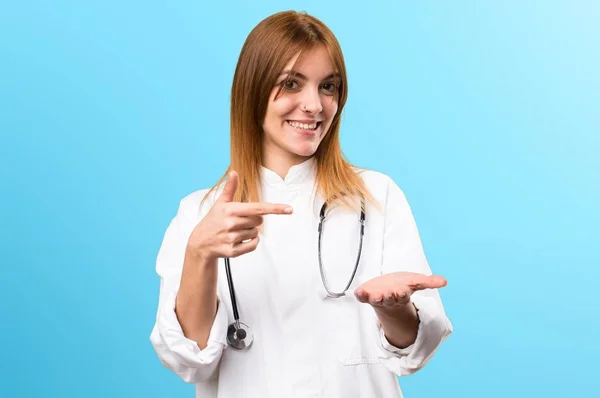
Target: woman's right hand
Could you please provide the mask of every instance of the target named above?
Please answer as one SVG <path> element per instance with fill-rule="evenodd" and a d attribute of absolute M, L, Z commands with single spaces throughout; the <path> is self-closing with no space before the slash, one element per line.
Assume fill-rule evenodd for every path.
<path fill-rule="evenodd" d="M 233 258 L 252 251 L 256 249 L 259 240 L 258 233 L 258 227 L 262 224 L 264 214 L 291 214 L 293 210 L 289 205 L 266 203 L 248 203 L 234 202 L 233 199 L 238 186 L 238 174 L 232 170 L 221 194 L 207 214 L 191 233 L 187 246 L 187 251 L 206 260 L 212 260 L 223 257 Z"/>

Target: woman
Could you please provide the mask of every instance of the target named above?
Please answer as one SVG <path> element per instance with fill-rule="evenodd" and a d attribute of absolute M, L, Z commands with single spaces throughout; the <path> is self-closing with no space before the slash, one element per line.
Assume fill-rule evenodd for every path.
<path fill-rule="evenodd" d="M 250 34 L 241 51 L 233 81 L 231 101 L 231 161 L 229 170 L 214 187 L 192 193 L 181 201 L 179 211 L 167 229 L 157 260 L 157 271 L 161 278 L 159 309 L 150 339 L 162 363 L 188 383 L 195 383 L 197 397 L 402 397 L 396 376 L 409 375 L 423 367 L 452 330 L 436 289 L 445 286 L 445 279 L 431 274 L 411 211 L 401 190 L 387 175 L 353 167 L 343 158 L 339 141 L 340 118 L 347 96 L 346 72 L 341 49 L 333 34 L 322 22 L 306 14 L 285 11 L 266 18 Z M 227 277 L 229 271 L 235 288 L 232 296 Z M 234 323 L 234 307 L 244 325 Z M 231 270 L 224 267 L 231 257 Z M 321 213 L 326 219 L 320 227 Z"/>

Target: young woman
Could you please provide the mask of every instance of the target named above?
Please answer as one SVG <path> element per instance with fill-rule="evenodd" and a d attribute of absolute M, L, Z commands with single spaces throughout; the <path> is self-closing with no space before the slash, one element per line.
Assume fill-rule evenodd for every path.
<path fill-rule="evenodd" d="M 188 383 L 195 383 L 197 397 L 325 397 L 329 398 L 402 397 L 397 377 L 410 374 L 425 366 L 444 339 L 453 331 L 436 289 L 445 286 L 446 280 L 431 273 L 409 205 L 402 191 L 386 174 L 354 167 L 343 158 L 339 140 L 341 115 L 347 96 L 346 72 L 342 52 L 334 35 L 322 22 L 306 14 L 285 11 L 266 18 L 249 34 L 240 55 L 233 81 L 231 100 L 231 167 L 214 187 L 194 192 L 181 201 L 179 211 L 167 229 L 157 260 L 157 271 L 161 278 L 158 314 L 150 339 L 162 363 Z"/>

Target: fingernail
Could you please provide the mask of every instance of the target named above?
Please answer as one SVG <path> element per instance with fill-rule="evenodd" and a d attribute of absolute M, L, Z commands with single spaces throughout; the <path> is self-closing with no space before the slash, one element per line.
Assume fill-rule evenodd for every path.
<path fill-rule="evenodd" d="M 284 212 L 289 214 L 293 212 L 293 208 L 288 206 L 289 207 L 285 207 L 284 210 Z"/>

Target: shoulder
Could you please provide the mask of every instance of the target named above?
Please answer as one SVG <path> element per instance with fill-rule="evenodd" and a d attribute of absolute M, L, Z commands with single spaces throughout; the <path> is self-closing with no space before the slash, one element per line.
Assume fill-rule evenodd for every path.
<path fill-rule="evenodd" d="M 375 170 L 368 169 L 364 168 L 354 167 L 355 172 L 362 178 L 365 184 L 372 185 L 386 185 L 392 180 L 390 176 L 382 172 Z"/>
<path fill-rule="evenodd" d="M 178 214 L 186 219 L 195 220 L 205 215 L 214 203 L 220 191 L 220 187 L 217 187 L 217 189 L 205 188 L 197 190 L 187 194 L 180 199 Z"/>
<path fill-rule="evenodd" d="M 356 173 L 361 177 L 370 193 L 373 195 L 376 200 L 383 204 L 387 203 L 389 199 L 397 202 L 398 200 L 407 201 L 403 191 L 398 184 L 391 176 L 379 171 L 355 167 Z"/>

